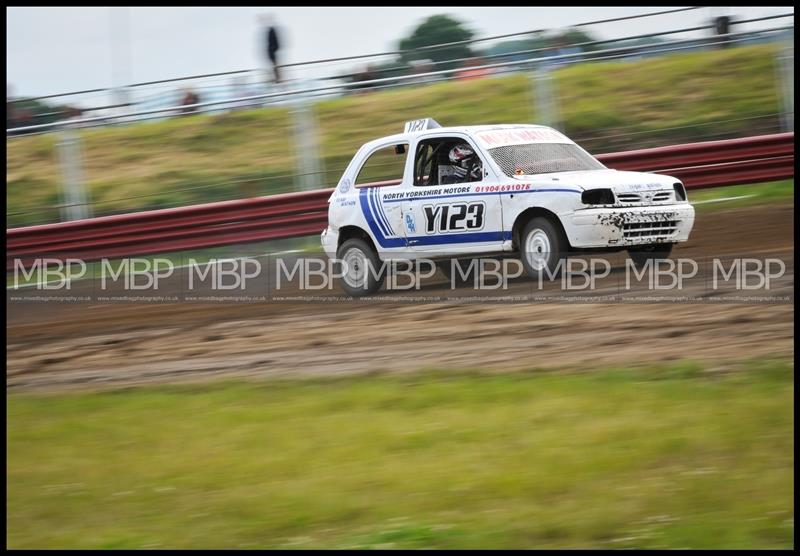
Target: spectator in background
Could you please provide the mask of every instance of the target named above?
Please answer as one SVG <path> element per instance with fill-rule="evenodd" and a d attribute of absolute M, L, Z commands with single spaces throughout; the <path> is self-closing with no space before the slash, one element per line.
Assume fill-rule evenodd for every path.
<path fill-rule="evenodd" d="M 7 84 L 7 129 L 11 129 L 19 127 L 23 127 L 36 124 L 36 119 L 37 115 L 33 109 L 23 103 L 19 102 L 24 99 L 13 99 L 13 87 L 9 84 Z M 23 134 L 26 132 L 13 132 L 7 135 L 14 135 Z"/>
<path fill-rule="evenodd" d="M 576 59 L 570 55 L 578 54 L 579 49 L 572 47 L 568 38 L 564 34 L 556 39 L 556 47 L 555 56 L 562 57 L 570 56 L 570 58 L 558 58 L 555 62 L 555 67 L 561 67 L 566 66 L 576 61 Z"/>
<path fill-rule="evenodd" d="M 730 37 L 728 36 L 731 32 L 730 26 L 731 24 L 731 18 L 728 16 L 719 16 L 714 20 L 715 34 L 719 37 L 722 44 L 719 46 L 722 48 L 726 48 L 730 46 Z"/>
<path fill-rule="evenodd" d="M 6 114 L 7 120 L 7 124 L 6 129 L 10 129 L 13 128 L 16 120 L 15 115 L 15 109 L 13 101 L 13 89 L 11 85 L 7 83 L 7 110 Z"/>
<path fill-rule="evenodd" d="M 85 112 L 81 108 L 69 106 L 63 106 L 63 116 L 68 120 L 81 118 Z"/>
<path fill-rule="evenodd" d="M 412 60 L 408 62 L 411 69 L 410 74 L 413 75 L 421 75 L 435 71 L 435 67 L 432 60 L 428 59 L 424 59 L 420 60 Z M 422 84 L 436 81 L 435 76 L 423 76 L 406 82 L 406 84 Z"/>
<path fill-rule="evenodd" d="M 474 57 L 462 63 L 463 68 L 456 73 L 456 78 L 460 80 L 467 80 L 480 78 L 489 75 L 491 70 L 488 68 L 484 68 L 472 69 L 484 65 L 486 63 L 481 57 Z"/>
<path fill-rule="evenodd" d="M 368 83 L 361 84 L 361 82 L 367 82 L 377 78 L 377 74 L 374 67 L 371 64 L 366 66 L 364 70 L 351 76 L 349 89 L 359 93 L 358 89 L 368 90 L 374 86 Z"/>
<path fill-rule="evenodd" d="M 271 65 L 275 83 L 281 82 L 277 56 L 280 46 L 277 29 L 272 16 L 266 14 L 261 16 L 261 21 L 264 28 L 264 43 L 267 60 Z"/>
<path fill-rule="evenodd" d="M 200 97 L 194 92 L 190 89 L 186 88 L 188 89 L 183 89 L 183 94 L 181 102 L 181 106 L 185 107 L 180 111 L 185 114 L 194 113 L 198 111 L 197 107 L 191 106 L 200 103 Z"/>

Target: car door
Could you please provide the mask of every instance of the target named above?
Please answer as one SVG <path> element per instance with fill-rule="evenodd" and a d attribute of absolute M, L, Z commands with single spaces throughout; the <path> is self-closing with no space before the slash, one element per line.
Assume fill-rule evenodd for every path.
<path fill-rule="evenodd" d="M 499 194 L 487 193 L 489 183 L 495 183 L 496 179 L 484 156 L 466 135 L 449 133 L 427 135 L 420 138 L 415 145 L 414 154 L 412 182 L 406 191 L 402 205 L 403 215 L 409 250 L 432 256 L 499 251 L 507 235 L 503 231 L 501 203 Z M 453 166 L 448 156 L 453 147 L 468 145 L 476 155 L 481 167 L 480 172 L 473 176 L 457 177 L 446 167 Z"/>
<path fill-rule="evenodd" d="M 356 175 L 355 186 L 359 193 L 359 204 L 368 226 L 380 250 L 405 250 L 407 243 L 402 215 L 402 207 L 397 203 L 392 203 L 391 199 L 401 197 L 404 189 L 404 178 L 409 143 L 388 143 L 375 148 L 367 157 Z"/>

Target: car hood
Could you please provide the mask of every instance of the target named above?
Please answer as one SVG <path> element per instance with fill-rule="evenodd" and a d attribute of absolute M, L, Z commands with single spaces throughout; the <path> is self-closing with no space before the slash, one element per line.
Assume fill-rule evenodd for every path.
<path fill-rule="evenodd" d="M 575 186 L 588 190 L 602 188 L 610 188 L 616 193 L 636 192 L 669 189 L 673 189 L 673 184 L 680 181 L 673 177 L 660 174 L 605 169 L 585 171 L 563 172 L 544 175 L 528 176 L 518 176 L 519 179 L 532 180 L 539 183 L 544 182 L 550 185 L 557 183 L 562 185 Z"/>

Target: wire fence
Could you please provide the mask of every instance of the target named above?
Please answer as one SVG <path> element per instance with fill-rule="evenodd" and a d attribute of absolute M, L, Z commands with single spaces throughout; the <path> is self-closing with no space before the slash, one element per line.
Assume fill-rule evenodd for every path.
<path fill-rule="evenodd" d="M 414 85 L 460 79 L 462 70 L 456 69 L 444 69 L 404 75 L 371 79 L 355 83 L 338 83 L 313 87 L 280 90 L 266 93 L 236 96 L 232 98 L 186 104 L 169 104 L 164 107 L 92 117 L 75 117 L 48 123 L 8 128 L 6 134 L 16 136 L 58 129 L 65 126 L 74 127 L 87 127 L 112 125 L 148 119 L 157 114 L 159 118 L 193 114 L 223 109 L 252 107 L 301 101 L 312 96 L 338 96 L 347 92 L 372 90 L 405 85 Z M 486 71 L 494 73 L 513 73 L 541 67 L 556 67 L 581 62 L 645 57 L 681 50 L 711 48 L 767 38 L 781 38 L 783 34 L 793 30 L 793 26 L 784 26 L 765 30 L 740 33 L 731 33 L 708 38 L 678 40 L 667 43 L 626 47 L 611 48 L 590 52 L 576 52 L 558 55 L 531 57 L 519 60 L 470 66 L 469 71 Z M 131 107 L 134 103 L 114 106 Z"/>
<path fill-rule="evenodd" d="M 378 57 L 407 54 L 423 51 L 431 51 L 456 45 L 471 44 L 519 36 L 531 35 L 546 31 L 546 29 L 535 30 L 454 42 L 438 44 L 419 48 L 377 53 L 362 54 L 353 56 L 314 60 L 280 65 L 279 68 L 303 67 L 341 61 L 348 61 Z M 180 77 L 129 84 L 125 87 L 135 87 L 176 82 L 213 77 L 237 75 L 261 71 L 260 69 L 245 69 Z M 635 15 L 587 22 L 575 24 L 571 27 L 578 27 L 595 25 L 623 20 L 636 19 L 700 9 L 697 7 L 689 7 Z M 26 100 L 43 100 L 92 93 L 113 91 L 113 88 L 99 88 L 80 91 L 53 94 L 35 97 L 30 97 Z"/>
<path fill-rule="evenodd" d="M 367 72 L 339 72 L 332 76 L 288 79 L 278 86 L 266 82 L 262 69 L 246 69 L 134 83 L 117 89 L 94 89 L 12 100 L 10 106 L 24 102 L 72 98 L 79 107 L 38 115 L 39 121 L 13 121 L 6 135 L 20 135 L 39 131 L 36 125 L 57 127 L 59 121 L 52 121 L 56 115 L 62 124 L 66 120 L 98 118 L 92 121 L 107 125 L 131 121 L 130 114 L 139 112 L 145 121 L 153 119 L 151 110 L 159 110 L 163 118 L 218 110 L 217 106 L 228 104 L 228 109 L 258 106 L 252 100 L 259 97 L 266 104 L 294 104 L 307 92 L 316 96 L 336 96 L 384 86 L 373 82 L 383 78 L 409 78 L 405 84 L 424 79 L 436 68 L 457 65 L 472 71 L 493 66 L 484 62 L 493 60 L 519 62 L 535 59 L 545 63 L 546 58 L 567 63 L 596 59 L 591 50 L 614 44 L 624 45 L 633 41 L 652 40 L 700 31 L 710 35 L 697 38 L 695 45 L 699 48 L 713 41 L 712 24 L 616 38 L 564 44 L 562 50 L 574 51 L 569 59 L 560 59 L 556 54 L 560 51 L 552 47 L 537 48 L 417 64 L 403 63 Z M 281 68 L 308 67 L 381 57 L 417 54 L 458 45 L 474 44 L 516 37 L 535 36 L 546 29 L 528 31 L 435 45 L 413 49 L 316 60 L 282 65 Z M 589 27 L 605 23 L 639 19 L 700 9 L 694 6 L 579 23 L 571 28 Z M 756 18 L 732 20 L 734 26 L 793 17 L 793 12 Z M 629 58 L 644 55 L 656 45 L 634 45 L 624 52 Z M 776 31 L 769 29 L 743 33 L 731 33 L 730 37 L 748 35 L 755 41 L 765 32 Z M 204 101 L 193 102 L 185 94 L 190 89 Z M 319 89 L 325 81 L 331 82 L 331 88 L 321 95 Z M 451 78 L 458 78 L 459 71 L 453 68 Z M 404 82 L 399 79 L 393 83 L 400 87 Z M 787 30 L 794 27 L 780 27 Z"/>

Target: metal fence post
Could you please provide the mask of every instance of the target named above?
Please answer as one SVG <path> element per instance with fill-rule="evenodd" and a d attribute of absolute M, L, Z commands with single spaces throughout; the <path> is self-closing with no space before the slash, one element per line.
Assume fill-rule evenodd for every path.
<path fill-rule="evenodd" d="M 313 108 L 310 102 L 306 99 L 302 99 L 297 102 L 292 110 L 292 115 L 294 132 L 295 160 L 296 174 L 294 180 L 295 191 L 309 191 L 324 187 L 323 180 L 323 162 L 319 155 L 319 144 Z"/>
<path fill-rule="evenodd" d="M 114 109 L 112 113 L 112 121 L 116 120 L 116 117 L 123 116 L 129 111 L 129 106 L 131 105 L 130 98 L 130 90 L 126 87 L 120 87 L 112 90 L 112 104 L 118 106 L 118 108 Z"/>
<path fill-rule="evenodd" d="M 85 189 L 85 185 L 83 177 L 81 152 L 78 134 L 68 124 L 60 130 L 57 145 L 62 183 L 62 194 L 61 221 L 67 221 L 91 218 L 92 212 Z"/>
<path fill-rule="evenodd" d="M 793 126 L 794 78 L 793 36 L 787 40 L 786 46 L 780 50 L 777 56 L 777 70 L 779 73 L 778 80 L 781 86 L 779 94 L 782 96 L 782 127 L 785 132 L 793 131 Z"/>
<path fill-rule="evenodd" d="M 557 100 L 555 90 L 556 86 L 550 70 L 546 65 L 541 65 L 535 68 L 531 76 L 534 92 L 534 96 L 536 123 L 538 124 L 560 129 L 560 121 Z"/>

